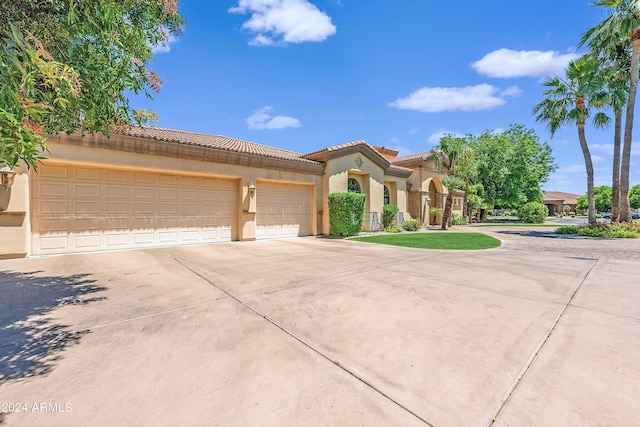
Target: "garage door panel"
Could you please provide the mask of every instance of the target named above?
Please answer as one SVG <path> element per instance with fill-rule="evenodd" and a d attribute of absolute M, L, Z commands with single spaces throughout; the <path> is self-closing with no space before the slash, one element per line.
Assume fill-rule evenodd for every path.
<path fill-rule="evenodd" d="M 305 236 L 312 234 L 311 225 L 312 199 L 312 187 L 303 185 L 272 183 L 263 183 L 259 185 L 257 204 L 257 218 L 256 239 L 263 239 L 285 237 Z"/>
<path fill-rule="evenodd" d="M 96 181 L 100 180 L 100 169 L 87 168 L 75 167 L 75 178 L 78 180 L 83 180 Z"/>
<path fill-rule="evenodd" d="M 32 254 L 44 254 L 173 245 L 203 242 L 227 241 L 236 237 L 237 217 L 237 181 L 188 176 L 75 166 L 43 165 L 38 175 L 33 175 L 32 226 Z"/>
<path fill-rule="evenodd" d="M 74 236 L 74 244 L 75 248 L 87 250 L 100 250 L 100 242 L 101 234 L 88 234 L 86 235 L 78 235 Z"/>
<path fill-rule="evenodd" d="M 129 180 L 129 173 L 125 171 L 113 170 L 107 170 L 105 174 L 106 176 L 106 181 L 124 182 L 128 182 Z"/>
<path fill-rule="evenodd" d="M 80 185 L 76 184 L 74 187 L 74 197 L 100 198 L 100 185 L 86 185 L 84 184 Z M 51 194 L 45 190 L 42 194 Z"/>
<path fill-rule="evenodd" d="M 39 174 L 41 177 L 64 178 L 68 178 L 68 169 L 66 166 L 46 165 L 42 165 L 39 169 Z"/>
<path fill-rule="evenodd" d="M 106 245 L 108 249 L 125 248 L 130 247 L 129 238 L 130 237 L 128 233 L 119 233 L 117 234 L 105 234 L 106 240 Z"/>
<path fill-rule="evenodd" d="M 99 218 L 76 218 L 73 222 L 73 229 L 80 231 L 98 231 L 104 227 L 101 226 L 101 222 Z"/>

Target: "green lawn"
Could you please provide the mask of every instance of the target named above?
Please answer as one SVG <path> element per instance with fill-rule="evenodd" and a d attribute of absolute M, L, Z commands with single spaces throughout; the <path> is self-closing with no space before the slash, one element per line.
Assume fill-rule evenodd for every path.
<path fill-rule="evenodd" d="M 501 246 L 500 241 L 492 237 L 479 233 L 439 232 L 430 232 L 428 233 L 402 234 L 393 234 L 352 238 L 352 240 L 363 242 L 383 244 L 415 248 L 432 249 L 457 250 L 476 250 L 493 248 Z"/>

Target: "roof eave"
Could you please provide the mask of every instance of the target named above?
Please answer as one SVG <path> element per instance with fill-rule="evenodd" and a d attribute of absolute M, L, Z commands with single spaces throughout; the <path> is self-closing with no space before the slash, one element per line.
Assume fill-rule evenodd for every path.
<path fill-rule="evenodd" d="M 85 136 L 60 134 L 49 138 L 57 138 L 60 143 L 104 149 L 187 159 L 216 163 L 221 163 L 269 169 L 275 169 L 319 175 L 324 174 L 324 164 L 306 162 L 270 157 L 257 154 L 242 153 L 197 145 L 192 145 L 161 140 L 123 135 L 113 135 L 108 138 L 99 134 Z"/>

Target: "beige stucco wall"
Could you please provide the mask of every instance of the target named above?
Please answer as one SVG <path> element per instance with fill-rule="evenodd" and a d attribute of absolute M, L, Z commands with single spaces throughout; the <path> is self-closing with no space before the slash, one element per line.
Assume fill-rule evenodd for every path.
<path fill-rule="evenodd" d="M 409 195 L 409 202 L 408 211 L 413 218 L 422 220 L 424 225 L 433 225 L 439 223 L 439 217 L 429 214 L 429 206 L 443 208 L 444 206 L 444 200 L 449 191 L 441 184 L 441 180 L 447 176 L 445 173 L 439 171 L 435 168 L 435 164 L 432 161 L 424 164 L 422 167 L 416 167 L 411 175 L 406 181 L 411 184 L 411 191 Z M 431 194 L 430 188 L 432 181 L 437 189 L 437 194 Z"/>
<path fill-rule="evenodd" d="M 383 187 L 385 178 L 383 169 L 377 164 L 363 153 L 357 152 L 333 159 L 327 161 L 325 169 L 326 184 L 323 189 L 322 194 L 323 218 L 322 227 L 326 234 L 329 230 L 328 199 L 328 194 L 332 193 L 348 191 L 348 179 L 351 177 L 357 179 L 361 186 L 362 193 L 367 195 L 365 211 L 370 212 L 377 212 L 380 219 L 384 202 L 384 196 Z M 360 165 L 356 162 L 358 158 L 363 161 Z"/>
<path fill-rule="evenodd" d="M 28 212 L 29 212 L 29 172 L 24 168 L 19 167 L 14 170 L 18 173 L 15 177 L 13 185 L 9 190 L 5 190 L 0 185 L 0 204 L 4 209 L 5 205 L 7 210 L 0 212 L 0 259 L 5 258 L 25 257 L 29 252 L 29 248 L 30 224 Z"/>
<path fill-rule="evenodd" d="M 390 194 L 390 204 L 396 205 L 399 208 L 399 212 L 408 213 L 407 203 L 407 199 L 406 186 L 407 181 L 406 178 L 397 177 L 393 176 L 385 175 L 384 178 L 384 184 L 389 188 Z"/>
<path fill-rule="evenodd" d="M 169 172 L 190 175 L 207 175 L 220 178 L 234 179 L 238 181 L 238 233 L 237 240 L 255 240 L 256 223 L 255 218 L 255 207 L 256 199 L 249 197 L 248 186 L 251 181 L 258 187 L 255 193 L 259 194 L 258 180 L 265 180 L 277 182 L 304 184 L 313 187 L 314 201 L 316 207 L 321 205 L 322 189 L 322 176 L 313 174 L 202 161 L 104 149 L 86 146 L 65 144 L 55 140 L 48 141 L 51 153 L 45 162 L 52 164 L 65 164 L 132 169 L 153 172 Z M 30 249 L 30 181 L 28 172 L 22 169 L 15 179 L 7 212 L 0 214 L 0 257 L 28 256 Z M 319 226 L 317 210 L 313 210 L 311 222 L 313 234 L 323 233 Z"/>

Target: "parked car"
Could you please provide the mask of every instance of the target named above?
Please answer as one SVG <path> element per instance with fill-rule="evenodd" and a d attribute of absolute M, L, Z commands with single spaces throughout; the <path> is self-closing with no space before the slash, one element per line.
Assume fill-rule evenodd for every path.
<path fill-rule="evenodd" d="M 612 215 L 612 213 L 608 212 L 605 212 L 601 213 L 602 218 L 607 219 L 611 219 Z M 633 220 L 640 219 L 640 213 L 636 212 L 631 212 L 631 217 Z"/>

